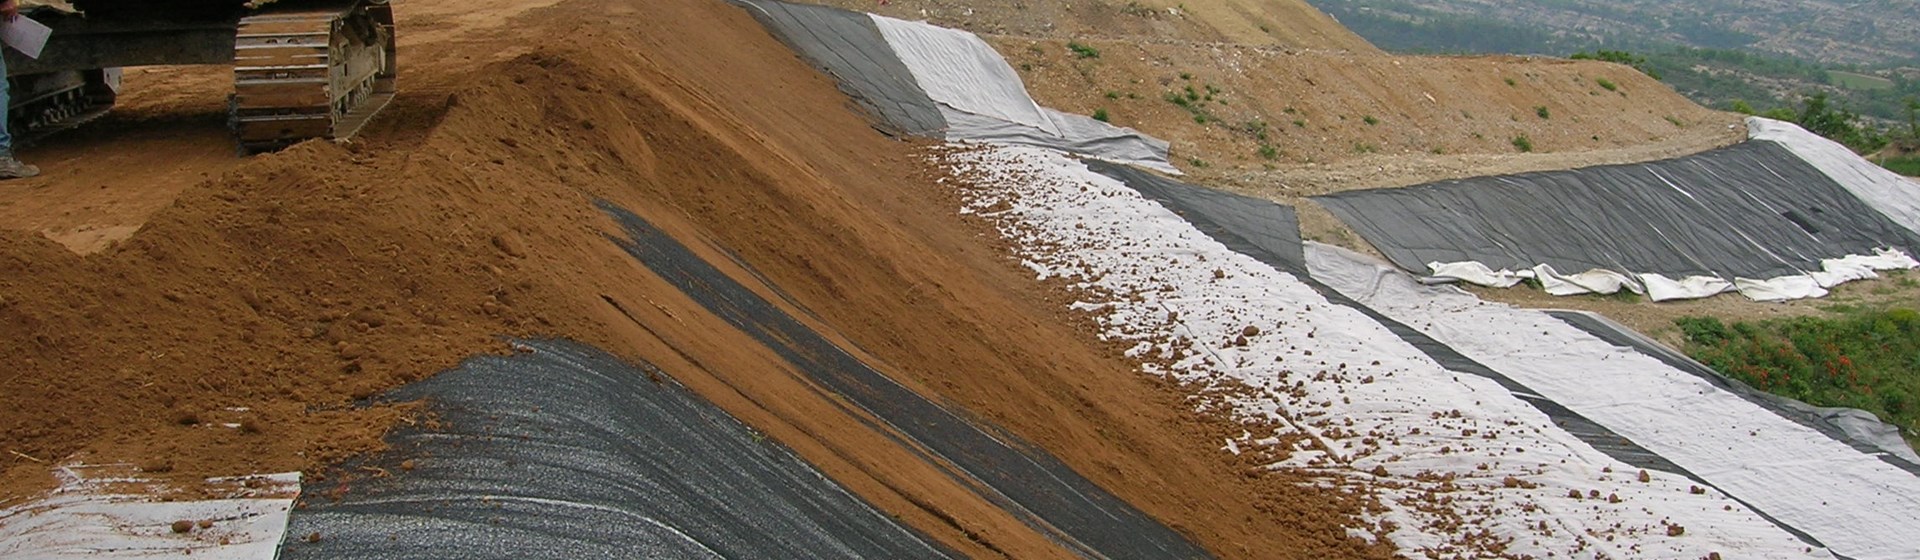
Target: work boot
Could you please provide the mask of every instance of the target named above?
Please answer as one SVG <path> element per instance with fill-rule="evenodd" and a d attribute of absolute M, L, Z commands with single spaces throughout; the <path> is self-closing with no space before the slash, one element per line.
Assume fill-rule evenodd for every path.
<path fill-rule="evenodd" d="M 40 170 L 36 166 L 25 164 L 11 156 L 0 156 L 0 180 L 35 177 L 40 174 Z"/>

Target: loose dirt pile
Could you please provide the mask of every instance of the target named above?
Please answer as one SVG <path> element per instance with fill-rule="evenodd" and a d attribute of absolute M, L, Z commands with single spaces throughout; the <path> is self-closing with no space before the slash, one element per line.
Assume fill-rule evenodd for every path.
<path fill-rule="evenodd" d="M 0 497 L 22 498 L 48 486 L 47 469 L 62 461 L 131 462 L 149 474 L 186 482 L 207 476 L 302 469 L 317 475 L 342 456 L 379 449 L 383 431 L 410 418 L 406 406 L 357 407 L 354 402 L 445 369 L 474 353 L 508 351 L 497 335 L 569 337 L 657 365 L 882 509 L 970 556 L 1065 557 L 1064 551 L 812 387 L 786 363 L 634 263 L 605 237 L 618 230 L 592 204 L 603 199 L 633 210 L 776 302 L 909 386 L 962 406 L 1047 449 L 1088 477 L 1223 557 L 1383 557 L 1390 550 L 1349 539 L 1344 529 L 1360 509 L 1353 497 L 1231 464 L 1210 443 L 1238 430 L 1186 414 L 1177 397 L 1101 346 L 964 221 L 917 147 L 877 135 L 826 79 L 805 66 L 737 8 L 710 0 L 578 1 L 522 15 L 525 5 L 422 1 L 402 6 L 402 37 L 415 36 L 403 96 L 364 137 L 349 145 L 311 143 L 246 161 L 183 158 L 156 180 L 181 193 L 124 241 L 76 245 L 100 251 L 84 257 L 44 237 L 43 226 L 7 221 L 0 250 L 0 360 L 16 366 L 0 377 L 0 465 L 6 466 Z M 58 208 L 75 183 L 120 187 L 122 169 L 98 169 L 76 156 L 41 183 L 7 187 L 6 197 Z M 167 161 L 168 150 L 204 150 L 198 137 L 147 145 L 149 165 Z M 568 37 L 567 44 L 518 56 L 539 37 Z M 84 223 L 85 204 L 68 201 L 74 224 Z"/>

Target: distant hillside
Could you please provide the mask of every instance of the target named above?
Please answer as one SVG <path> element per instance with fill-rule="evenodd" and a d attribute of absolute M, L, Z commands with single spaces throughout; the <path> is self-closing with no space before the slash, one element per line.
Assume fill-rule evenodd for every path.
<path fill-rule="evenodd" d="M 1644 1 L 1550 0 L 1530 3 L 1514 0 L 1311 0 L 1348 27 L 1388 51 L 1420 53 L 1495 53 L 1561 56 L 1603 49 L 1634 52 L 1648 59 L 1642 66 L 1696 102 L 1723 109 L 1734 109 L 1738 100 L 1759 110 L 1797 105 L 1805 94 L 1824 93 L 1843 107 L 1882 125 L 1906 124 L 1907 99 L 1920 95 L 1920 64 L 1911 59 L 1920 53 L 1920 3 L 1875 1 L 1844 9 L 1824 0 L 1775 1 L 1737 7 L 1735 0 L 1710 0 L 1681 4 Z M 1858 32 L 1840 33 L 1839 27 L 1850 27 Z"/>
<path fill-rule="evenodd" d="M 1920 3 L 1904 0 L 1696 0 L 1673 2 L 1666 0 L 1425 0 L 1418 2 L 1391 0 L 1311 0 L 1316 7 L 1331 13 L 1363 35 L 1381 40 L 1366 31 L 1391 21 L 1429 25 L 1476 18 L 1501 22 L 1548 38 L 1559 44 L 1603 44 L 1631 47 L 1657 44 L 1719 49 L 1733 49 L 1827 63 L 1864 66 L 1911 65 L 1920 57 Z M 1494 42 L 1520 38 L 1508 36 L 1481 39 Z"/>

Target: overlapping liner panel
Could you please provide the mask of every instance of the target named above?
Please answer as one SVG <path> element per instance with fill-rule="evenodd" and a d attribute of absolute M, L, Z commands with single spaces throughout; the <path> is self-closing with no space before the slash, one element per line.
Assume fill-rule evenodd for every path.
<path fill-rule="evenodd" d="M 353 467 L 360 472 L 388 472 L 397 476 L 326 480 L 309 488 L 306 507 L 295 510 L 281 558 L 546 558 L 635 557 L 662 558 L 940 558 L 954 555 L 845 491 L 783 446 L 768 441 L 648 364 L 630 364 L 598 349 L 566 341 L 518 341 L 516 355 L 474 357 L 458 368 L 395 391 L 387 398 L 425 401 L 439 426 L 402 428 L 388 439 L 395 449 Z"/>
<path fill-rule="evenodd" d="M 793 4 L 776 0 L 732 0 L 746 8 L 775 35 L 828 74 L 880 123 L 881 128 L 949 140 L 1003 143 L 1047 147 L 1094 158 L 1144 167 L 1171 174 L 1181 173 L 1169 162 L 1169 143 L 1126 128 L 1040 106 L 1028 94 L 1023 81 L 1002 56 L 978 36 L 965 31 L 828 7 Z"/>
<path fill-rule="evenodd" d="M 1703 297 L 1732 290 L 1761 301 L 1823 296 L 1833 284 L 1875 276 L 1874 270 L 1920 267 L 1908 254 L 1920 243 L 1920 235 L 1896 222 L 1787 147 L 1775 142 L 1754 141 L 1686 157 L 1647 163 L 1445 181 L 1407 188 L 1349 191 L 1315 198 L 1402 268 L 1485 285 L 1510 286 L 1532 277 L 1554 295 L 1631 290 L 1661 300 Z"/>

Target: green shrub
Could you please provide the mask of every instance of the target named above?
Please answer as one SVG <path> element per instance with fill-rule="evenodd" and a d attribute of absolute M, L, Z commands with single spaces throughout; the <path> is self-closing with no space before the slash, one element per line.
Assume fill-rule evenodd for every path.
<path fill-rule="evenodd" d="M 1261 145 L 1258 151 L 1259 155 L 1264 159 L 1273 160 L 1279 158 L 1279 153 L 1277 149 L 1270 145 Z"/>
<path fill-rule="evenodd" d="M 1839 308 L 1836 318 L 1802 317 L 1727 324 L 1715 318 L 1687 317 L 1675 321 L 1684 339 L 1683 350 L 1697 361 L 1759 389 L 1820 406 L 1850 407 L 1865 410 L 1902 429 L 1911 443 L 1920 431 L 1920 313 L 1910 309 Z"/>
<path fill-rule="evenodd" d="M 1593 53 L 1581 52 L 1571 55 L 1570 59 L 1579 60 L 1597 60 L 1622 64 L 1630 66 L 1655 79 L 1660 79 L 1661 75 L 1650 67 L 1647 58 L 1624 51 L 1616 51 L 1603 49 Z"/>
<path fill-rule="evenodd" d="M 1600 87 L 1609 91 L 1617 91 L 1618 87 L 1616 83 L 1604 78 L 1597 78 L 1595 81 Z"/>
<path fill-rule="evenodd" d="M 1108 110 L 1104 108 L 1100 108 L 1095 110 L 1092 115 L 1093 119 L 1103 122 L 1109 122 L 1110 116 Z"/>
<path fill-rule="evenodd" d="M 1551 119 L 1550 109 L 1545 106 L 1535 106 L 1535 112 L 1538 117 L 1542 119 Z"/>
<path fill-rule="evenodd" d="M 1070 42 L 1066 45 L 1076 58 L 1088 59 L 1100 57 L 1100 52 L 1095 48 L 1091 46 L 1076 42 Z"/>
<path fill-rule="evenodd" d="M 1533 151 L 1534 147 L 1532 142 L 1525 134 L 1514 137 L 1510 143 L 1519 151 L 1524 153 Z"/>
<path fill-rule="evenodd" d="M 1376 125 L 1380 123 L 1379 119 L 1371 115 L 1365 115 L 1362 120 L 1366 124 L 1370 126 Z"/>

